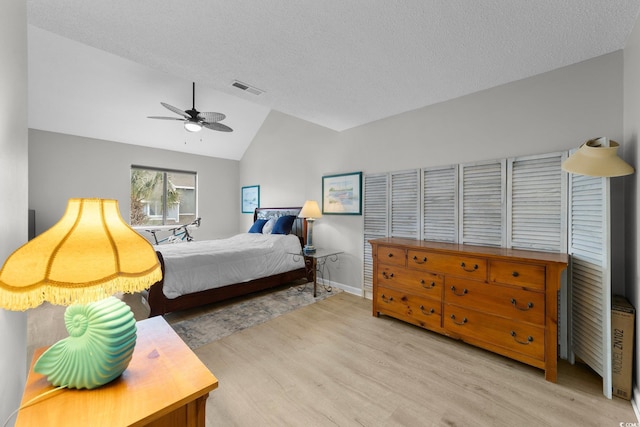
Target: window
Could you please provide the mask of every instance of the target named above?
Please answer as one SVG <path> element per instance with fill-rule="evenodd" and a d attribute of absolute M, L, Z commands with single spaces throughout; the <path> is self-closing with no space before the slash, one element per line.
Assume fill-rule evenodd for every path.
<path fill-rule="evenodd" d="M 141 226 L 156 225 L 154 226 L 185 224 L 194 221 L 197 217 L 197 176 L 195 172 L 168 170 L 138 166 L 131 166 L 131 194 L 130 221 L 132 226 Z"/>

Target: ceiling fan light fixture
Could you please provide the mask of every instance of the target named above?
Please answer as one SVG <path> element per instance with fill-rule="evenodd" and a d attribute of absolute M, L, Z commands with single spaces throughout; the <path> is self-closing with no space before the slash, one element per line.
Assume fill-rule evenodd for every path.
<path fill-rule="evenodd" d="M 184 127 L 187 131 L 192 132 L 198 132 L 202 129 L 202 125 L 199 123 L 195 121 L 185 121 L 184 123 Z"/>
<path fill-rule="evenodd" d="M 226 118 L 225 114 L 214 112 L 199 112 L 195 107 L 195 83 L 192 84 L 193 90 L 192 94 L 193 104 L 192 109 L 182 110 L 171 105 L 161 102 L 161 105 L 167 109 L 180 116 L 180 118 L 172 117 L 148 116 L 152 119 L 173 120 L 183 121 L 185 130 L 191 132 L 198 132 L 204 127 L 212 130 L 224 132 L 232 132 L 233 129 L 219 122 Z"/>

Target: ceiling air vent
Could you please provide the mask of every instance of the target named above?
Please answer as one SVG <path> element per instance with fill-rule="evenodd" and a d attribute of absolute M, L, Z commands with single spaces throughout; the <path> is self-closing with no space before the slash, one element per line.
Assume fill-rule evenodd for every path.
<path fill-rule="evenodd" d="M 235 80 L 232 84 L 232 86 L 252 94 L 256 95 L 260 95 L 265 92 L 264 91 L 255 87 L 249 85 L 245 83 Z"/>

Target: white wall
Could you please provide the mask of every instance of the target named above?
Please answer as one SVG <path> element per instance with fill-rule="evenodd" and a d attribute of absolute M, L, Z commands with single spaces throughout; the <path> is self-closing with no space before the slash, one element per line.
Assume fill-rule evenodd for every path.
<path fill-rule="evenodd" d="M 640 251 L 638 247 L 640 240 L 638 225 L 638 168 L 640 164 L 640 152 L 638 148 L 638 135 L 640 131 L 640 26 L 637 21 L 635 27 L 626 44 L 624 52 L 624 153 L 623 157 L 636 169 L 636 173 L 625 178 L 626 194 L 626 262 L 626 295 L 636 310 L 640 309 L 640 293 L 637 286 L 640 282 L 638 267 L 640 260 Z M 638 387 L 640 379 L 640 358 L 636 353 L 635 357 L 634 376 L 634 401 L 638 399 L 640 391 Z M 639 316 L 637 312 L 636 317 L 635 352 L 640 350 Z"/>
<path fill-rule="evenodd" d="M 235 161 L 155 149 L 138 146 L 30 129 L 29 137 L 29 208 L 36 210 L 36 230 L 38 234 L 46 230 L 61 218 L 69 198 L 82 197 L 112 198 L 118 200 L 122 217 L 128 220 L 130 212 L 130 165 L 138 165 L 198 172 L 199 213 L 202 218 L 201 227 L 193 232 L 197 239 L 208 239 L 228 237 L 237 231 L 240 208 L 240 189 L 238 181 L 239 162 Z"/>
<path fill-rule="evenodd" d="M 577 147 L 588 139 L 598 136 L 607 136 L 617 141 L 622 138 L 622 81 L 623 53 L 619 51 L 578 64 L 382 120 L 340 133 L 333 132 L 278 112 L 271 113 L 241 161 L 240 185 L 260 185 L 263 205 L 289 204 L 300 205 L 307 199 L 320 200 L 322 175 L 358 171 L 366 173 L 384 172 L 566 150 Z M 349 286 L 362 287 L 363 233 L 362 216 L 323 216 L 314 227 L 314 242 L 315 246 L 339 248 L 345 251 L 338 265 L 332 268 L 332 280 Z M 244 229 L 250 225 L 250 218 L 243 218 L 241 223 Z M 613 245 L 623 253 L 624 244 Z"/>
<path fill-rule="evenodd" d="M 0 19 L 0 97 L 0 234 L 0 264 L 4 262 L 11 252 L 27 240 L 28 183 L 27 128 L 27 24 L 25 0 L 17 0 L 3 3 Z M 0 336 L 3 342 L 0 354 L 0 423 L 4 423 L 9 416 L 19 405 L 27 372 L 26 349 L 26 314 L 0 310 Z M 13 425 L 15 418 L 12 418 L 8 425 Z"/>

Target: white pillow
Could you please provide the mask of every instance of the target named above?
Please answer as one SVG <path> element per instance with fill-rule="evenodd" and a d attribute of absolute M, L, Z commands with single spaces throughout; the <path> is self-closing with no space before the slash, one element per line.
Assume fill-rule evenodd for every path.
<path fill-rule="evenodd" d="M 262 232 L 264 234 L 271 234 L 272 231 L 276 222 L 276 218 L 272 218 L 268 220 L 263 227 Z"/>

